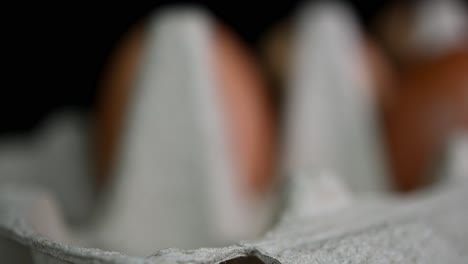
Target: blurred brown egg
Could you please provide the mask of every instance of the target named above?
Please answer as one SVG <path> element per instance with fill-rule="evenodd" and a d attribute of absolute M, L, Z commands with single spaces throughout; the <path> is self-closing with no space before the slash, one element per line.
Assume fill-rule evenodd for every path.
<path fill-rule="evenodd" d="M 287 88 L 283 86 L 288 82 L 288 78 L 290 74 L 290 70 L 292 63 L 292 58 L 295 38 L 295 34 L 293 25 L 290 21 L 286 20 L 275 25 L 268 31 L 264 35 L 261 42 L 260 48 L 263 65 L 273 81 L 281 88 Z"/>
<path fill-rule="evenodd" d="M 125 117 L 130 99 L 133 92 L 135 79 L 142 54 L 142 49 L 145 38 L 144 28 L 140 25 L 136 25 L 133 29 L 126 34 L 120 41 L 111 55 L 103 74 L 99 87 L 94 130 L 95 134 L 96 156 L 96 171 L 98 187 L 101 187 L 112 173 L 120 139 Z"/>
<path fill-rule="evenodd" d="M 386 107 L 387 105 L 391 104 L 394 99 L 394 88 L 397 76 L 395 69 L 388 57 L 378 43 L 368 36 L 363 42 L 364 55 L 364 59 L 367 63 L 368 74 L 372 81 L 372 94 L 374 94 L 379 110 Z"/>
<path fill-rule="evenodd" d="M 389 154 L 397 188 L 403 191 L 410 191 L 430 183 L 442 156 L 444 147 L 452 134 L 459 128 L 468 128 L 468 50 L 461 50 L 426 63 L 414 66 L 407 70 L 402 76 L 395 92 L 395 99 L 386 111 L 386 124 L 388 139 Z"/>
<path fill-rule="evenodd" d="M 218 27 L 215 36 L 215 64 L 217 69 L 221 98 L 224 105 L 227 124 L 234 160 L 241 175 L 245 177 L 244 181 L 249 186 L 257 191 L 265 190 L 271 181 L 274 173 L 276 146 L 276 128 L 273 106 L 269 96 L 267 84 L 255 59 L 235 36 L 224 27 Z"/>
<path fill-rule="evenodd" d="M 220 101 L 223 108 L 223 119 L 234 166 L 239 178 L 239 184 L 245 188 L 254 191 L 261 191 L 268 187 L 272 180 L 275 155 L 276 131 L 275 119 L 266 84 L 259 67 L 255 63 L 255 58 L 251 55 L 234 34 L 224 27 L 218 25 L 213 32 L 214 39 L 213 58 L 213 62 Z M 141 26 L 137 26 L 123 38 L 110 60 L 102 82 L 101 91 L 96 116 L 97 181 L 101 185 L 107 181 L 112 172 L 120 139 L 129 100 L 133 92 L 135 79 L 144 41 L 144 31 Z"/>

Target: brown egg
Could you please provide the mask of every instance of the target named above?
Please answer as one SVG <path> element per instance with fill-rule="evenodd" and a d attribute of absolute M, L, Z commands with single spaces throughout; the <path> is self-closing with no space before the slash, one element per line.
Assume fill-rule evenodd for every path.
<path fill-rule="evenodd" d="M 274 25 L 270 30 L 266 32 L 261 40 L 260 50 L 261 52 L 261 58 L 266 69 L 270 76 L 269 77 L 280 86 L 284 86 L 288 81 L 289 73 L 292 63 L 292 57 L 295 38 L 295 34 L 293 24 L 287 20 Z M 278 87 L 281 88 L 288 88 L 286 87 Z"/>
<path fill-rule="evenodd" d="M 412 4 L 414 4 L 410 1 L 397 1 L 389 3 L 382 13 L 378 15 L 372 26 L 376 37 L 388 54 L 396 64 L 401 65 L 409 64 L 414 60 L 416 60 L 414 50 L 411 44 L 412 26 L 414 23 Z"/>
<path fill-rule="evenodd" d="M 407 70 L 402 77 L 395 93 L 396 98 L 393 103 L 386 111 L 386 123 L 390 158 L 397 188 L 404 191 L 414 190 L 431 182 L 431 177 L 434 173 L 442 154 L 443 149 L 452 133 L 457 129 L 468 128 L 468 50 L 462 50 L 448 55 L 428 63 L 424 63 Z"/>
<path fill-rule="evenodd" d="M 236 37 L 224 27 L 217 27 L 215 38 L 215 63 L 217 70 L 221 97 L 224 105 L 228 131 L 235 164 L 248 187 L 252 188 L 257 191 L 261 191 L 268 187 L 274 173 L 276 146 L 276 127 L 273 108 L 267 88 L 267 84 L 254 58 Z"/>
<path fill-rule="evenodd" d="M 120 141 L 123 123 L 130 99 L 133 93 L 135 79 L 142 54 L 142 49 L 144 41 L 144 30 L 142 25 L 137 25 L 122 38 L 111 55 L 100 84 L 96 110 L 95 124 L 96 166 L 97 183 L 100 188 L 112 173 L 113 168 L 119 141 Z"/>
<path fill-rule="evenodd" d="M 364 54 L 368 67 L 367 66 L 368 73 L 371 77 L 373 85 L 372 86 L 373 91 L 372 92 L 375 96 L 379 110 L 386 107 L 391 104 L 394 99 L 394 90 L 397 74 L 391 62 L 380 46 L 372 38 L 368 37 L 363 41 Z"/>
<path fill-rule="evenodd" d="M 224 27 L 217 26 L 214 32 L 213 58 L 208 58 L 213 60 L 218 91 L 223 109 L 224 124 L 227 132 L 228 144 L 240 185 L 253 191 L 261 191 L 268 187 L 272 180 L 275 151 L 275 122 L 265 82 L 259 68 L 255 63 L 255 58 L 251 55 L 234 34 Z M 129 100 L 133 93 L 135 79 L 144 41 L 144 30 L 139 25 L 126 35 L 122 40 L 111 59 L 102 82 L 100 99 L 96 115 L 96 143 L 98 183 L 102 185 L 112 173 L 120 139 Z"/>

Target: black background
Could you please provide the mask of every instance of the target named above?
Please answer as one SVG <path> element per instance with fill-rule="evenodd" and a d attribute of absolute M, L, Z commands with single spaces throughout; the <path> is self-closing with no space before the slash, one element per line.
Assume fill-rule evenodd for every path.
<path fill-rule="evenodd" d="M 304 1 L 231 1 L 160 1 L 118 2 L 103 4 L 62 1 L 58 3 L 48 3 L 20 4 L 2 7 L 2 47 L 3 78 L 0 96 L 0 134 L 32 130 L 51 112 L 65 107 L 69 107 L 92 111 L 96 92 L 96 84 L 101 71 L 112 49 L 123 33 L 134 23 L 147 14 L 163 6 L 188 3 L 204 6 L 235 31 L 254 49 L 260 36 L 277 21 L 291 13 L 297 5 Z M 347 1 L 355 8 L 364 26 L 388 1 Z"/>

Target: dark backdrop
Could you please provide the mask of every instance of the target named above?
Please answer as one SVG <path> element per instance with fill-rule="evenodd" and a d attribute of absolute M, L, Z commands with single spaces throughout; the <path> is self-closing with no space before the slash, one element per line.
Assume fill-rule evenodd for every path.
<path fill-rule="evenodd" d="M 27 131 L 37 126 L 43 118 L 53 111 L 65 107 L 78 108 L 87 111 L 92 109 L 96 92 L 96 84 L 103 66 L 116 42 L 129 26 L 146 14 L 161 6 L 185 3 L 189 1 L 126 1 L 104 4 L 88 3 L 64 1 L 57 3 L 20 4 L 2 7 L 2 28 L 2 47 L 3 80 L 0 92 L 0 134 Z M 189 2 L 206 7 L 238 33 L 250 45 L 254 48 L 260 35 L 276 21 L 288 15 L 301 1 L 296 0 L 270 1 L 234 1 L 220 1 L 193 1 Z M 348 1 L 354 6 L 364 24 L 377 13 L 386 1 Z"/>

